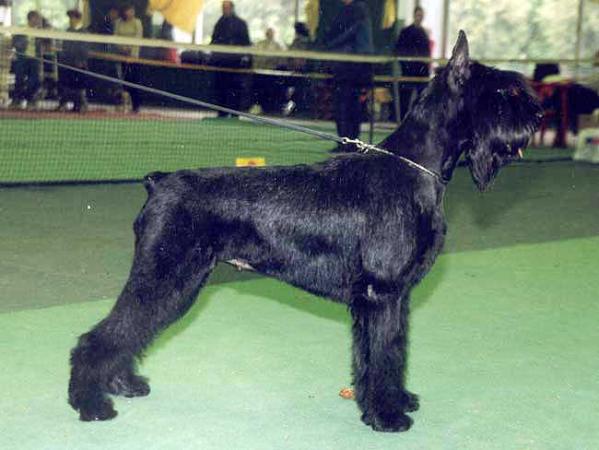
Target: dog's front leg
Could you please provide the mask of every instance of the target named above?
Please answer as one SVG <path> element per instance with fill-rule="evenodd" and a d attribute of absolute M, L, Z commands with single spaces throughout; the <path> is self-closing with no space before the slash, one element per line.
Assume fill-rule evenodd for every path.
<path fill-rule="evenodd" d="M 404 413 L 418 409 L 418 398 L 404 389 L 406 355 L 408 304 L 408 297 L 401 299 L 394 299 L 387 295 L 378 297 L 375 302 L 371 295 L 353 303 L 351 309 L 353 320 L 353 374 L 356 400 L 362 412 L 362 420 L 375 430 L 397 432 L 409 430 L 413 420 Z"/>

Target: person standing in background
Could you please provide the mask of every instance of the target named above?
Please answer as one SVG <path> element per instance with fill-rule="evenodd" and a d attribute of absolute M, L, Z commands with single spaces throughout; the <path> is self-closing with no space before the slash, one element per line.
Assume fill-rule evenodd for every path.
<path fill-rule="evenodd" d="M 284 86 L 285 80 L 280 77 L 269 75 L 254 74 L 253 79 L 253 87 L 255 103 L 261 106 L 263 112 L 270 113 L 280 112 L 285 98 L 286 87 Z M 265 33 L 265 38 L 254 45 L 256 49 L 268 51 L 280 51 L 284 50 L 284 46 L 275 40 L 275 32 L 273 28 L 269 27 Z M 263 70 L 275 70 L 279 68 L 283 65 L 284 59 L 270 56 L 259 56 L 255 55 L 253 63 L 254 69 Z"/>
<path fill-rule="evenodd" d="M 265 32 L 265 38 L 254 45 L 256 49 L 268 51 L 280 51 L 284 50 L 284 46 L 275 40 L 275 30 L 270 26 Z M 269 56 L 254 56 L 254 68 L 265 69 L 275 69 L 281 65 L 281 58 Z"/>
<path fill-rule="evenodd" d="M 115 31 L 115 24 L 120 18 L 119 10 L 113 6 L 107 12 L 103 19 L 102 23 L 97 31 L 100 34 L 112 35 Z"/>
<path fill-rule="evenodd" d="M 359 138 L 362 119 L 363 115 L 360 100 L 362 89 L 371 87 L 373 74 L 371 65 L 367 63 L 336 63 L 334 70 L 334 90 L 335 118 L 338 136 L 353 139 Z M 327 49 L 336 53 L 370 54 L 374 51 L 371 20 L 367 5 L 361 1 L 343 0 L 343 7 L 332 23 L 324 41 Z M 357 150 L 353 144 L 344 145 L 340 144 L 330 152 L 349 152 Z"/>
<path fill-rule="evenodd" d="M 289 79 L 290 85 L 288 91 L 289 101 L 284 109 L 284 114 L 288 115 L 292 113 L 299 115 L 309 114 L 313 104 L 312 79 L 301 77 Z M 289 49 L 302 51 L 311 49 L 313 44 L 310 38 L 309 31 L 305 23 L 297 21 L 294 25 L 295 35 Z M 310 68 L 311 63 L 307 60 L 303 58 L 288 58 L 288 69 L 297 72 L 308 72 Z"/>
<path fill-rule="evenodd" d="M 74 111 L 84 113 L 87 109 L 87 103 L 85 85 L 85 76 L 81 73 L 71 70 L 65 68 L 59 67 L 58 89 L 59 93 L 59 111 L 66 111 L 68 101 L 73 101 L 74 105 Z M 81 69 L 87 69 L 88 57 L 88 44 L 82 41 L 68 40 L 64 40 L 62 44 L 62 48 L 58 58 L 59 62 L 63 64 Z M 72 9 L 67 11 L 69 22 L 68 32 L 78 33 L 82 33 L 87 31 L 83 28 L 81 12 L 76 9 Z"/>
<path fill-rule="evenodd" d="M 431 58 L 431 48 L 428 34 L 422 24 L 424 17 L 424 11 L 422 7 L 418 6 L 414 9 L 413 18 L 413 23 L 401 30 L 395 47 L 396 56 L 419 57 Z M 401 84 L 400 89 L 400 118 L 403 119 L 410 108 L 412 103 L 420 92 L 426 87 L 427 83 L 423 82 L 406 82 Z M 400 64 L 402 76 L 409 77 L 430 77 L 430 63 L 419 61 L 401 61 Z"/>
<path fill-rule="evenodd" d="M 114 35 L 140 39 L 143 37 L 143 27 L 140 19 L 135 16 L 135 10 L 133 5 L 125 5 L 121 11 L 121 19 L 117 20 L 114 26 Z M 122 76 L 124 80 L 132 83 L 139 84 L 141 80 L 140 66 L 136 62 L 128 61 L 122 63 Z M 141 94 L 139 90 L 134 88 L 124 87 L 124 93 L 128 93 L 131 100 L 132 112 L 137 114 L 141 106 Z M 120 45 L 118 50 L 120 54 L 135 59 L 139 58 L 140 51 L 139 46 L 124 46 Z M 124 94 L 123 103 L 127 102 Z"/>
<path fill-rule="evenodd" d="M 226 0 L 222 4 L 222 15 L 216 23 L 212 36 L 211 45 L 251 46 L 247 23 L 236 15 L 233 2 Z M 224 71 L 215 73 L 215 87 L 218 104 L 238 111 L 243 104 L 242 99 L 244 93 L 244 75 Z M 226 68 L 248 68 L 251 64 L 251 59 L 248 55 L 243 56 L 232 54 L 215 53 L 210 60 L 213 65 Z M 218 117 L 230 117 L 232 115 L 219 111 Z"/>
<path fill-rule="evenodd" d="M 9 105 L 10 101 L 9 90 L 12 49 L 11 40 L 7 33 L 2 33 L 0 36 L 0 107 L 5 107 Z M 0 5 L 0 27 L 9 26 L 11 18 L 10 15 L 10 7 Z"/>
<path fill-rule="evenodd" d="M 44 60 L 42 64 L 42 72 L 40 98 L 58 98 L 58 74 L 56 46 L 55 40 L 51 38 L 39 38 L 41 51 L 41 55 Z M 41 24 L 41 28 L 50 30 L 54 28 L 47 18 L 42 15 Z"/>
<path fill-rule="evenodd" d="M 13 46 L 17 53 L 14 63 L 15 81 L 11 106 L 12 108 L 21 108 L 24 101 L 29 109 L 35 109 L 41 93 L 41 87 L 42 65 L 41 61 L 33 58 L 37 57 L 41 57 L 42 51 L 41 44 L 41 40 L 23 35 L 15 35 L 13 39 Z M 42 16 L 38 11 L 32 10 L 27 13 L 27 23 L 29 28 L 42 28 Z"/>

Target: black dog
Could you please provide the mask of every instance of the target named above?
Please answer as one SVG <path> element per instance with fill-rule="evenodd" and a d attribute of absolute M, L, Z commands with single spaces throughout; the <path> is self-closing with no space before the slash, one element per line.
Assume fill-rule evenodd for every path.
<path fill-rule="evenodd" d="M 375 152 L 342 156 L 320 164 L 269 168 L 187 170 L 169 174 L 156 173 L 145 178 L 149 196 L 134 225 L 136 239 L 134 259 L 129 278 L 111 313 L 87 334 L 82 335 L 71 357 L 72 368 L 68 400 L 84 420 L 107 420 L 117 415 L 107 394 L 131 397 L 149 394 L 149 384 L 134 372 L 136 359 L 157 334 L 187 312 L 217 262 L 233 260 L 316 294 L 348 305 L 353 319 L 353 382 L 363 421 L 377 431 L 406 431 L 413 421 L 405 414 L 418 408 L 418 398 L 404 388 L 410 289 L 428 272 L 442 246 L 446 229 L 442 205 L 445 190 L 460 156 L 464 155 L 476 186 L 483 191 L 501 167 L 517 158 L 539 123 L 541 110 L 522 75 L 493 69 L 469 60 L 467 38 L 462 31 L 447 67 L 430 82 L 399 129 L 379 145 L 389 153 Z M 416 162 L 425 169 L 410 165 L 403 157 Z"/>

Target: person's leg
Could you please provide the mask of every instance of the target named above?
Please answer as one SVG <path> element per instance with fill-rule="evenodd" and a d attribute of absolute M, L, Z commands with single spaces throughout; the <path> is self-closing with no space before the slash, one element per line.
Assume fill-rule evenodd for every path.
<path fill-rule="evenodd" d="M 66 97 L 66 85 L 67 69 L 63 68 L 59 68 L 58 79 L 58 87 L 57 85 L 59 103 L 58 104 L 57 111 L 65 111 L 67 102 Z"/>
<path fill-rule="evenodd" d="M 77 112 L 86 112 L 88 107 L 87 101 L 86 82 L 86 75 L 77 73 L 74 78 L 73 83 L 74 92 L 75 98 L 74 102 L 75 104 L 74 110 Z M 83 65 L 82 67 L 84 68 L 87 66 Z"/>
<path fill-rule="evenodd" d="M 36 107 L 41 88 L 42 65 L 39 61 L 28 59 L 27 62 L 26 74 L 26 78 L 25 97 L 28 103 L 28 107 Z"/>
<path fill-rule="evenodd" d="M 227 73 L 221 72 L 215 72 L 214 79 L 214 84 L 217 102 L 218 106 L 228 107 L 227 100 L 228 102 L 228 84 Z M 229 116 L 227 112 L 218 111 L 218 117 L 225 118 Z"/>
<path fill-rule="evenodd" d="M 26 83 L 26 58 L 18 55 L 15 60 L 13 66 L 15 78 L 13 93 L 12 95 L 13 105 L 17 106 L 25 99 Z"/>
<path fill-rule="evenodd" d="M 262 76 L 258 75 L 254 75 L 252 78 L 251 99 L 252 104 L 258 104 L 263 111 L 265 110 L 263 94 L 264 94 L 263 89 L 263 81 Z"/>
<path fill-rule="evenodd" d="M 400 101 L 399 99 L 400 105 L 400 119 L 403 120 L 408 112 L 410 107 L 410 101 L 412 94 L 412 89 L 408 82 L 400 85 L 399 93 Z"/>
<path fill-rule="evenodd" d="M 140 68 L 138 64 L 127 64 L 125 72 L 125 80 L 131 83 L 137 84 L 141 84 L 141 72 Z M 139 89 L 132 87 L 127 88 L 131 99 L 132 107 L 132 111 L 135 113 L 139 112 L 142 103 L 141 98 L 141 92 Z"/>
<path fill-rule="evenodd" d="M 362 104 L 360 101 L 360 97 L 362 92 L 362 85 L 349 85 L 348 91 L 350 95 L 348 101 L 349 101 L 348 128 L 348 137 L 352 139 L 359 139 L 360 135 L 360 127 L 362 120 L 363 111 Z"/>
<path fill-rule="evenodd" d="M 242 108 L 243 100 L 243 95 L 245 94 L 246 84 L 250 83 L 245 80 L 243 75 L 233 73 L 229 75 L 229 88 L 227 91 L 227 107 L 233 110 L 237 111 Z M 234 118 L 239 116 L 232 115 Z"/>
<path fill-rule="evenodd" d="M 335 80 L 333 96 L 334 108 L 334 114 L 338 136 L 353 139 L 357 138 L 359 134 L 359 118 L 358 121 L 358 132 L 356 132 L 356 118 L 359 107 L 359 91 L 349 81 L 342 79 Z M 355 144 L 340 144 L 331 152 L 351 152 L 356 150 Z"/>
<path fill-rule="evenodd" d="M 67 103 L 70 101 L 74 101 L 73 91 L 75 84 L 77 73 L 71 70 L 64 68 L 59 68 L 58 88 L 59 100 L 58 111 L 66 111 L 67 107 Z"/>
<path fill-rule="evenodd" d="M 338 137 L 348 137 L 349 130 L 348 121 L 350 112 L 348 109 L 351 103 L 349 86 L 347 82 L 343 80 L 335 80 L 334 85 L 333 102 L 334 100 L 334 113 Z"/>

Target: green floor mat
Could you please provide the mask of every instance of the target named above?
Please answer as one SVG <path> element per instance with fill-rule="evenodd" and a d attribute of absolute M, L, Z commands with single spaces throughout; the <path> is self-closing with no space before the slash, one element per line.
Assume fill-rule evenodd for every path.
<path fill-rule="evenodd" d="M 68 352 L 78 336 L 106 314 L 114 300 L 74 304 L 0 314 L 0 356 L 3 367 L 0 376 L 2 386 L 0 448 L 13 449 L 315 449 L 594 449 L 599 441 L 599 404 L 597 343 L 599 339 L 596 271 L 599 237 L 443 255 L 413 296 L 409 388 L 421 395 L 421 410 L 413 415 L 416 425 L 406 434 L 378 434 L 361 424 L 355 403 L 337 397 L 338 390 L 349 383 L 350 352 L 349 323 L 346 309 L 269 279 L 262 278 L 207 287 L 191 312 L 152 346 L 140 371 L 151 378 L 152 394 L 144 399 L 116 399 L 119 417 L 108 423 L 81 423 L 66 402 Z"/>

